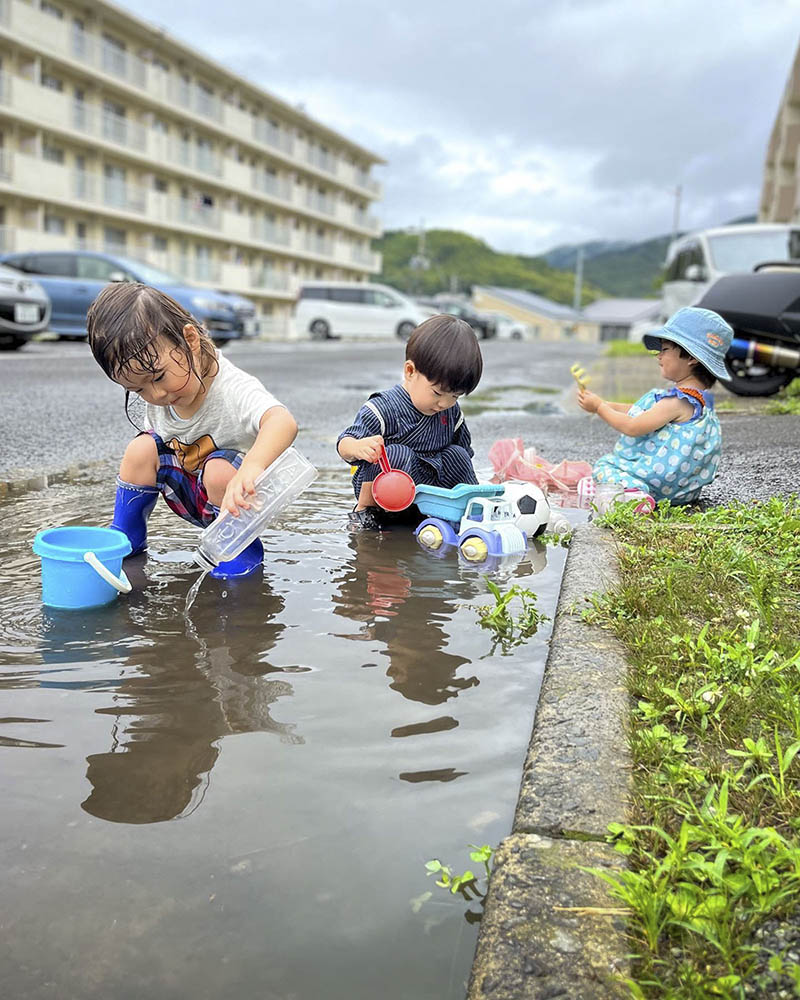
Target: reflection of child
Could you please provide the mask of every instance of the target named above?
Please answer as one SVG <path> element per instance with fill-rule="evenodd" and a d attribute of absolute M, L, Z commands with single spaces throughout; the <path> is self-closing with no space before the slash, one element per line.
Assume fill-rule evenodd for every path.
<path fill-rule="evenodd" d="M 337 442 L 337 451 L 344 460 L 355 465 L 353 485 L 357 502 L 353 519 L 364 525 L 375 526 L 375 510 L 372 494 L 372 482 L 380 472 L 379 459 L 381 447 L 385 445 L 390 466 L 410 474 L 415 483 L 449 488 L 461 483 L 477 483 L 471 460 L 473 454 L 470 435 L 457 401 L 459 397 L 472 391 L 479 382 L 482 372 L 482 357 L 476 336 L 468 323 L 449 315 L 437 315 L 423 322 L 412 334 L 407 344 L 402 383 L 388 390 L 372 394 L 351 425 L 342 432 Z"/>
<path fill-rule="evenodd" d="M 146 522 L 160 492 L 173 512 L 201 528 L 212 522 L 223 507 L 236 517 L 240 508 L 247 509 L 255 478 L 291 444 L 298 428 L 292 416 L 262 384 L 217 353 L 206 332 L 183 307 L 159 290 L 136 282 L 107 285 L 91 306 L 86 320 L 92 354 L 109 377 L 126 389 L 126 412 L 129 393 L 134 392 L 145 401 L 145 430 L 129 443 L 121 463 L 112 525 L 128 535 L 134 554 L 146 547 Z M 259 567 L 264 553 L 258 538 L 238 556 L 213 571 L 217 576 L 240 576 Z"/>
<path fill-rule="evenodd" d="M 666 499 L 675 503 L 687 503 L 696 499 L 702 487 L 715 477 L 721 454 L 721 433 L 712 395 L 708 390 L 718 378 L 728 379 L 724 361 L 732 336 L 732 329 L 718 314 L 705 309 L 691 307 L 678 310 L 663 327 L 644 337 L 645 347 L 657 351 L 662 376 L 676 385 L 667 390 L 651 390 L 632 405 L 607 402 L 588 390 L 579 390 L 578 403 L 588 413 L 595 413 L 622 434 L 612 452 L 600 458 L 593 468 L 594 480 L 643 490 L 657 500 Z"/>

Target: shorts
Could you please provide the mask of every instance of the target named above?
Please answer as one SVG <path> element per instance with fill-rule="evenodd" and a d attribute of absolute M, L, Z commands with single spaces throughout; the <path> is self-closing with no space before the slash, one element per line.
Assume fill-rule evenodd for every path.
<path fill-rule="evenodd" d="M 167 504 L 179 517 L 201 528 L 211 523 L 219 514 L 219 509 L 210 502 L 203 483 L 203 471 L 205 463 L 197 474 L 187 472 L 181 465 L 178 457 L 159 435 L 152 431 L 147 431 L 156 443 L 159 459 L 159 465 L 156 484 Z M 242 463 L 243 453 L 230 449 L 220 449 L 212 452 L 206 457 L 205 462 L 213 458 L 221 458 L 228 462 L 237 470 Z"/>

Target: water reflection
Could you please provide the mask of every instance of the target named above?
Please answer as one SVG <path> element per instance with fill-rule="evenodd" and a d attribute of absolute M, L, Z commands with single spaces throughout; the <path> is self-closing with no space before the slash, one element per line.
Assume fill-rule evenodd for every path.
<path fill-rule="evenodd" d="M 430 705 L 440 705 L 480 682 L 473 674 L 458 676 L 459 669 L 470 660 L 446 649 L 449 637 L 444 628 L 459 605 L 471 596 L 472 588 L 458 574 L 454 563 L 436 558 L 409 543 L 408 532 L 395 531 L 381 534 L 354 531 L 349 538 L 349 557 L 335 580 L 334 607 L 336 614 L 365 623 L 361 637 L 377 640 L 384 648 L 382 655 L 389 661 L 386 673 L 391 680 L 390 687 L 408 699 Z"/>
<path fill-rule="evenodd" d="M 338 586 L 333 596 L 335 614 L 364 623 L 359 638 L 375 639 L 382 644 L 389 663 L 385 674 L 391 679 L 390 688 L 410 700 L 430 705 L 442 704 L 480 683 L 476 675 L 460 669 L 472 661 L 448 648 L 452 635 L 447 631 L 457 610 L 486 591 L 482 579 L 488 570 L 502 577 L 527 576 L 547 566 L 546 546 L 532 546 L 526 554 L 494 561 L 489 566 L 462 564 L 453 548 L 432 552 L 409 543 L 407 532 L 398 531 L 380 534 L 353 532 L 348 539 L 350 554 L 335 582 Z M 458 722 L 447 715 L 419 727 L 394 728 L 392 735 L 403 736 L 454 728 Z"/>
<path fill-rule="evenodd" d="M 236 581 L 212 581 L 200 591 L 188 626 L 177 610 L 186 579 L 172 583 L 173 600 L 166 600 L 161 586 L 145 577 L 144 564 L 125 567 L 135 586 L 126 602 L 80 614 L 44 610 L 41 658 L 51 666 L 87 658 L 106 661 L 106 675 L 113 664 L 113 678 L 78 681 L 52 670 L 39 681 L 39 686 L 107 688 L 113 691 L 112 703 L 95 711 L 109 719 L 108 749 L 87 756 L 87 778 L 93 788 L 81 807 L 96 817 L 115 822 L 153 823 L 188 814 L 199 802 L 219 753 L 220 738 L 235 733 L 269 731 L 290 742 L 300 740 L 293 725 L 273 720 L 270 710 L 277 700 L 292 693 L 291 684 L 274 676 L 266 654 L 275 646 L 285 626 L 278 620 L 285 603 L 259 575 Z"/>

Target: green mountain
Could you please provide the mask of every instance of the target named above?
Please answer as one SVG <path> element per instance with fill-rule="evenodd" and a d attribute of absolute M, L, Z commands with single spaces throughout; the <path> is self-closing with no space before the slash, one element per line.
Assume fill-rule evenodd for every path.
<path fill-rule="evenodd" d="M 551 267 L 543 258 L 496 252 L 484 241 L 464 233 L 448 230 L 430 230 L 425 233 L 425 243 L 421 253 L 418 235 L 413 232 L 395 230 L 386 232 L 381 239 L 375 241 L 375 249 L 383 253 L 383 267 L 380 280 L 404 292 L 415 295 L 430 295 L 438 292 L 457 291 L 466 292 L 474 285 L 491 285 L 526 290 L 570 306 L 573 300 L 574 277 L 571 272 Z M 604 292 L 584 277 L 582 292 L 582 305 L 603 296 Z"/>
<path fill-rule="evenodd" d="M 662 266 L 673 235 L 662 235 L 642 242 L 608 241 L 592 241 L 582 244 L 557 246 L 542 256 L 550 266 L 570 272 L 574 271 L 578 250 L 582 249 L 584 253 L 584 279 L 612 296 L 627 297 L 657 297 L 663 277 Z M 756 222 L 756 216 L 749 215 L 731 220 L 725 224 L 730 225 Z"/>
<path fill-rule="evenodd" d="M 624 249 L 608 251 L 584 261 L 584 279 L 606 290 L 610 296 L 647 298 L 658 297 L 663 273 L 662 268 L 672 236 L 665 235 L 631 245 Z"/>

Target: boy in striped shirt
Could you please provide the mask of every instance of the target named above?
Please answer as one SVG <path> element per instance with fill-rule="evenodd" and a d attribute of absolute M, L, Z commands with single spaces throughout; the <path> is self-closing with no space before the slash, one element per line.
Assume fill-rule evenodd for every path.
<path fill-rule="evenodd" d="M 340 434 L 337 443 L 338 455 L 356 468 L 352 481 L 357 504 L 350 519 L 363 527 L 379 527 L 387 515 L 376 507 L 372 495 L 372 482 L 381 471 L 378 462 L 381 446 L 385 446 L 390 466 L 407 472 L 416 483 L 450 488 L 460 483 L 477 483 L 472 463 L 471 437 L 458 403 L 460 397 L 471 392 L 480 380 L 483 364 L 478 339 L 468 323 L 451 315 L 441 314 L 430 318 L 417 327 L 407 342 L 402 382 L 385 391 L 373 393 L 359 411 L 353 423 Z"/>

